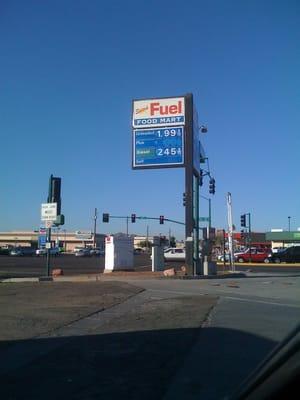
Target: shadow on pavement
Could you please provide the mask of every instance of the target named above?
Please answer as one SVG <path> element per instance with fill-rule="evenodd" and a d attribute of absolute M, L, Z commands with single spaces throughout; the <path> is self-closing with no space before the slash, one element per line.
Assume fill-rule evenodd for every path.
<path fill-rule="evenodd" d="M 198 398 L 217 399 L 233 390 L 264 357 L 273 348 L 276 343 L 261 337 L 239 331 L 219 328 L 155 330 L 94 335 L 25 340 L 5 343 L 13 344 L 0 352 L 1 365 L 0 370 L 1 398 L 6 399 L 119 399 L 163 399 L 171 384 L 169 398 L 174 398 L 172 391 L 178 394 L 176 398 L 187 399 L 194 395 Z"/>

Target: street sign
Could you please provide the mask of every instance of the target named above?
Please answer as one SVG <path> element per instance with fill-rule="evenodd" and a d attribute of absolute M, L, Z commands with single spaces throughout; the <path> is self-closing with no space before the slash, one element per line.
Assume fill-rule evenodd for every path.
<path fill-rule="evenodd" d="M 47 232 L 46 227 L 40 227 L 39 231 L 38 242 L 38 247 L 40 248 L 45 247 Z"/>
<path fill-rule="evenodd" d="M 184 166 L 184 126 L 175 126 L 170 128 L 166 127 L 147 129 L 139 129 L 133 131 L 133 163 L 132 161 L 133 168 L 146 168 L 177 167 Z"/>
<path fill-rule="evenodd" d="M 207 217 L 199 217 L 199 222 L 209 222 L 209 218 Z"/>
<path fill-rule="evenodd" d="M 159 98 L 143 100 L 133 100 L 133 118 L 132 123 L 134 128 L 139 128 L 163 126 L 168 126 L 185 125 L 185 97 L 173 97 L 171 98 Z"/>
<path fill-rule="evenodd" d="M 46 221 L 55 221 L 57 216 L 57 203 L 43 203 L 41 206 L 41 220 Z"/>

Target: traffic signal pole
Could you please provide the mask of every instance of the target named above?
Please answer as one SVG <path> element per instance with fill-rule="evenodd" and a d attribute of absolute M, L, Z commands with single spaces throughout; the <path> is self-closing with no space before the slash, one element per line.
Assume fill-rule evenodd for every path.
<path fill-rule="evenodd" d="M 252 262 L 251 251 L 251 215 L 252 214 L 248 213 L 248 220 L 249 226 L 248 224 L 249 232 L 249 259 L 250 263 Z"/>

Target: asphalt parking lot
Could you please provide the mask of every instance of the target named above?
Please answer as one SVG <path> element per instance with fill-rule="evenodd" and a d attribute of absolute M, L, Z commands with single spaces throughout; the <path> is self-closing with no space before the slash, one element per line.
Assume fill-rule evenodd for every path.
<path fill-rule="evenodd" d="M 23 257 L 4 256 L 0 256 L 0 279 L 19 277 L 32 277 L 45 276 L 47 272 L 46 263 L 46 257 L 27 256 Z M 105 260 L 104 256 L 83 257 L 76 257 L 72 254 L 63 254 L 63 255 L 51 257 L 51 268 L 62 268 L 65 275 L 75 275 L 100 273 L 104 272 Z M 300 272 L 300 268 L 299 264 L 291 265 L 280 264 L 276 265 L 262 264 L 236 264 L 236 270 L 243 271 L 251 270 L 257 272 L 295 273 Z M 151 271 L 151 260 L 149 254 L 142 254 L 140 255 L 135 255 L 133 269 L 136 271 Z M 165 268 L 172 268 L 179 269 L 184 263 L 183 261 L 175 262 L 165 262 Z M 224 265 L 220 262 L 217 269 L 221 272 L 229 270 L 229 265 Z"/>
<path fill-rule="evenodd" d="M 1 256 L 0 259 L 0 278 L 3 279 L 10 277 L 32 277 L 45 275 L 47 271 L 46 264 L 46 257 L 42 256 L 42 257 L 31 256 L 25 257 Z M 103 272 L 105 264 L 105 260 L 103 256 L 85 257 L 76 257 L 71 254 L 65 254 L 67 255 L 54 256 L 50 258 L 51 268 L 62 268 L 65 275 L 70 275 L 99 273 Z M 142 256 L 138 255 L 134 257 L 134 268 L 143 268 L 143 266 L 148 264 L 150 267 L 150 258 L 147 256 Z"/>

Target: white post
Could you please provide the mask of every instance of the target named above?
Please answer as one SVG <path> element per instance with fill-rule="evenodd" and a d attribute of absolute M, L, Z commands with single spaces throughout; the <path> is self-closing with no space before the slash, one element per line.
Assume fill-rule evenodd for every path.
<path fill-rule="evenodd" d="M 235 271 L 234 257 L 233 244 L 233 232 L 232 213 L 232 205 L 231 194 L 232 193 L 228 192 L 227 196 L 227 200 L 228 220 L 228 241 L 229 245 L 230 259 L 231 269 L 234 273 Z"/>

